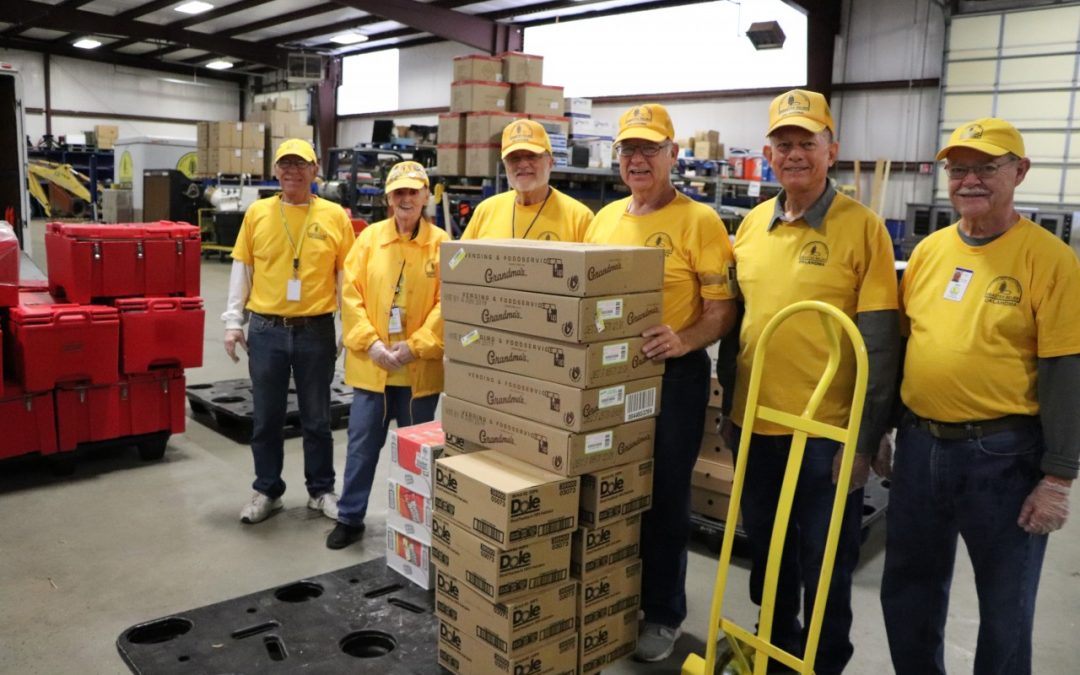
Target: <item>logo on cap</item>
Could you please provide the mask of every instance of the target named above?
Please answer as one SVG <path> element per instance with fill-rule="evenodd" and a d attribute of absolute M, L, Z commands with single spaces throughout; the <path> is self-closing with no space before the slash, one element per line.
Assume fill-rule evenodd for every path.
<path fill-rule="evenodd" d="M 629 118 L 626 122 L 626 126 L 649 125 L 652 121 L 652 113 L 648 108 L 642 107 L 635 107 L 631 112 Z"/>
<path fill-rule="evenodd" d="M 513 128 L 511 134 L 511 143 L 527 142 L 532 140 L 532 134 L 530 128 L 525 124 L 519 121 Z"/>
<path fill-rule="evenodd" d="M 960 140 L 981 139 L 983 135 L 984 131 L 983 127 L 978 124 L 971 124 L 960 134 Z"/>
<path fill-rule="evenodd" d="M 803 94 L 796 92 L 791 92 L 781 103 L 778 108 L 778 115 L 782 117 L 795 114 L 803 114 L 809 112 L 811 107 L 809 98 Z"/>

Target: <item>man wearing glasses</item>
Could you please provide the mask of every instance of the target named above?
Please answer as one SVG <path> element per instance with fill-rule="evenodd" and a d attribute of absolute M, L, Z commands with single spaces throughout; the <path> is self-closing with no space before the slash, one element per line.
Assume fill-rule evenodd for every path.
<path fill-rule="evenodd" d="M 692 472 L 702 440 L 709 394 L 710 362 L 704 348 L 730 330 L 735 318 L 734 294 L 729 284 L 732 263 L 731 244 L 722 222 L 714 210 L 675 190 L 670 178 L 678 153 L 671 117 L 662 105 L 649 104 L 632 107 L 621 116 L 616 143 L 621 178 L 632 195 L 603 207 L 586 231 L 585 242 L 658 247 L 665 253 L 662 324 L 645 331 L 644 356 L 666 362 L 656 434 L 652 509 L 642 516 L 642 608 L 645 614 L 635 657 L 646 662 L 662 661 L 671 654 L 687 612 L 685 584 L 690 517 L 690 488 Z"/>
<path fill-rule="evenodd" d="M 283 431 L 292 376 L 300 415 L 308 506 L 335 521 L 338 514 L 330 419 L 330 395 L 336 352 L 334 313 L 338 310 L 343 263 L 355 239 L 351 223 L 340 205 L 317 198 L 310 190 L 318 168 L 315 152 L 308 141 L 289 138 L 275 152 L 274 174 L 281 184 L 281 194 L 256 201 L 247 210 L 232 253 L 234 259 L 226 311 L 221 315 L 225 325 L 224 347 L 232 360 L 238 362 L 237 344 L 248 352 L 253 404 L 252 452 L 255 466 L 254 494 L 241 511 L 241 521 L 249 524 L 263 521 L 282 507 Z M 246 338 L 242 325 L 249 323 Z"/>
<path fill-rule="evenodd" d="M 908 336 L 900 391 L 904 407 L 897 438 L 888 512 L 887 545 L 881 595 L 892 660 L 898 675 L 944 673 L 944 633 L 958 533 L 963 539 L 974 569 L 980 614 L 974 673 L 1031 673 L 1033 618 L 1038 582 L 1049 533 L 1061 528 L 1067 519 L 1070 488 L 1080 465 L 1080 399 L 1075 390 L 1080 378 L 1080 263 L 1068 245 L 1014 210 L 1014 193 L 1031 169 L 1020 133 L 1007 121 L 984 117 L 958 127 L 936 158 L 944 161 L 949 197 L 961 220 L 929 236 L 915 248 L 901 282 L 902 330 Z M 882 473 L 889 473 L 888 446 L 878 456 Z"/>
<path fill-rule="evenodd" d="M 851 588 L 860 547 L 863 489 L 874 454 L 885 431 L 894 395 L 899 347 L 897 291 L 891 240 L 880 217 L 853 199 L 837 193 L 827 175 L 839 152 L 830 107 L 821 93 L 797 89 L 780 95 L 771 102 L 764 152 L 783 189 L 777 196 L 756 206 L 739 225 L 734 244 L 737 280 L 744 311 L 737 339 L 722 341 L 718 369 L 729 413 L 723 434 L 737 450 L 741 436 L 753 359 L 764 327 L 777 312 L 798 301 L 819 300 L 837 307 L 855 321 L 869 352 L 869 381 L 853 468 L 815 661 L 815 671 L 825 675 L 841 673 L 853 654 Z M 842 456 L 841 444 L 825 437 L 808 438 L 791 511 L 777 585 L 771 643 L 802 659 L 806 648 L 806 625 L 812 615 Z M 791 428 L 756 419 L 750 439 L 741 510 L 751 549 L 750 597 L 761 606 L 770 542 L 792 439 Z M 802 412 L 823 375 L 828 356 L 828 341 L 818 314 L 807 312 L 792 316 L 777 329 L 768 345 L 759 393 L 760 404 L 798 415 Z M 855 356 L 846 338 L 841 338 L 843 351 L 838 372 L 816 411 L 815 420 L 847 428 L 855 379 Z M 724 381 L 734 371 L 734 386 Z"/>
<path fill-rule="evenodd" d="M 479 203 L 461 239 L 513 238 L 579 242 L 594 214 L 585 205 L 548 185 L 554 164 L 550 140 L 543 126 L 534 120 L 522 119 L 509 123 L 502 133 L 501 154 L 508 182 L 512 190 L 489 198 Z"/>

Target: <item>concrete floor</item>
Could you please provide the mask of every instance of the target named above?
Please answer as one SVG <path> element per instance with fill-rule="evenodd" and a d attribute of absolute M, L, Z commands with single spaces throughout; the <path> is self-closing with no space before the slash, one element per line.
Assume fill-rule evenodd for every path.
<path fill-rule="evenodd" d="M 142 464 L 133 448 L 81 457 L 75 475 L 57 479 L 41 461 L 17 461 L 0 466 L 0 673 L 128 673 L 116 650 L 114 641 L 124 629 L 136 623 L 272 587 L 382 556 L 384 505 L 373 499 L 365 540 L 342 551 L 329 551 L 323 543 L 333 524 L 305 509 L 300 439 L 286 441 L 285 479 L 291 488 L 285 496 L 286 510 L 262 524 L 241 525 L 237 514 L 249 496 L 253 465 L 247 448 L 190 419 L 185 433 L 173 437 L 163 461 Z M 1035 673 L 1076 673 L 1080 644 L 1076 638 L 1080 616 L 1080 513 L 1075 513 L 1066 528 L 1052 536 L 1043 573 L 1036 624 Z M 883 560 L 884 522 L 880 522 L 870 531 L 855 580 L 853 641 L 857 650 L 848 673 L 891 673 L 878 595 Z M 625 661 L 604 672 L 614 674 L 676 672 L 688 651 L 702 652 L 716 558 L 705 542 L 694 542 L 691 550 L 688 585 L 691 609 L 676 653 L 664 663 L 648 666 Z M 222 351 L 220 315 L 227 285 L 228 265 L 215 260 L 203 262 L 202 292 L 206 299 L 205 366 L 187 372 L 188 384 L 246 377 L 246 363 L 232 364 Z M 957 563 L 948 628 L 946 662 L 952 672 L 971 672 L 978 615 L 971 570 L 962 551 Z M 726 605 L 732 618 L 752 627 L 756 613 L 746 598 L 746 560 L 736 560 Z M 339 477 L 344 466 L 345 430 L 333 433 Z M 35 257 L 44 268 L 40 223 L 35 230 Z M 387 476 L 384 461 L 376 477 L 377 484 Z"/>

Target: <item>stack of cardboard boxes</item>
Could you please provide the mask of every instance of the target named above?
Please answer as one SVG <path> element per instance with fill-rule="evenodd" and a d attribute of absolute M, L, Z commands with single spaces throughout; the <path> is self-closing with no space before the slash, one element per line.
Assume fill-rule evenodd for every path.
<path fill-rule="evenodd" d="M 313 128 L 301 119 L 301 112 L 293 110 L 292 101 L 284 96 L 261 102 L 258 108 L 247 114 L 247 121 L 262 124 L 265 129 L 265 137 L 258 147 L 263 150 L 264 164 L 263 170 L 266 176 L 272 176 L 272 158 L 277 147 L 287 138 L 300 138 L 309 141 L 313 141 Z"/>
<path fill-rule="evenodd" d="M 495 56 L 479 55 L 462 56 L 454 58 L 454 80 L 451 85 L 450 112 L 439 116 L 437 168 L 441 175 L 470 176 L 494 176 L 500 157 L 501 133 L 508 124 L 517 119 L 532 118 L 543 124 L 551 136 L 554 154 L 565 156 L 569 123 L 562 115 L 563 87 L 542 85 L 542 57 L 512 52 Z"/>
<path fill-rule="evenodd" d="M 594 673 L 635 649 L 641 572 L 639 553 L 640 514 L 651 506 L 654 437 L 663 366 L 642 356 L 640 332 L 660 322 L 664 256 L 658 249 L 505 240 L 445 242 L 441 254 L 442 310 L 445 321 L 446 381 L 441 420 L 448 436 L 494 450 L 470 455 L 468 461 L 508 467 L 532 489 L 554 483 L 566 491 L 580 479 L 580 499 L 574 499 L 577 528 L 570 536 L 565 561 L 577 584 L 575 615 L 579 634 L 578 673 Z M 451 503 L 452 493 L 440 478 L 436 483 L 434 556 L 440 569 L 438 533 L 444 514 L 465 525 L 474 524 Z M 458 469 L 455 459 L 440 461 L 437 466 Z M 507 492 L 507 486 L 489 486 L 493 494 Z M 539 532 L 555 534 L 546 524 Z M 449 613 L 439 617 L 453 624 Z M 500 602 L 488 593 L 486 601 Z M 536 505 L 523 503 L 530 512 Z"/>
<path fill-rule="evenodd" d="M 569 122 L 569 143 L 574 148 L 581 148 L 577 152 L 582 154 L 583 159 L 572 163 L 576 166 L 586 166 L 596 168 L 605 168 L 611 166 L 613 157 L 612 153 L 615 128 L 613 124 L 592 118 L 592 100 L 585 98 L 564 98 L 565 114 Z"/>
<path fill-rule="evenodd" d="M 197 164 L 199 173 L 203 175 L 230 174 L 246 174 L 259 177 L 265 175 L 264 158 L 265 135 L 266 129 L 264 124 L 252 122 L 222 121 L 206 121 L 197 123 Z"/>
<path fill-rule="evenodd" d="M 691 507 L 693 512 L 718 520 L 726 521 L 734 473 L 734 460 L 732 451 L 727 446 L 720 434 L 722 395 L 722 390 L 717 378 L 712 376 L 709 406 L 706 412 L 705 431 L 699 455 L 692 474 Z"/>

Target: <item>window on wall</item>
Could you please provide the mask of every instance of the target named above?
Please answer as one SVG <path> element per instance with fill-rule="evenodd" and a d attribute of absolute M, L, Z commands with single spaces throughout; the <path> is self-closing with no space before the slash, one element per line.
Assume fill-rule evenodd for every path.
<path fill-rule="evenodd" d="M 563 85 L 567 96 L 596 96 L 719 90 L 802 85 L 806 80 L 806 16 L 781 0 L 757 0 L 748 3 L 712 2 L 529 27 L 524 34 L 524 51 L 544 56 L 544 84 Z M 744 33 L 753 21 L 778 21 L 787 38 L 782 49 L 756 51 Z"/>
<path fill-rule="evenodd" d="M 385 50 L 345 57 L 342 62 L 342 84 L 338 89 L 337 112 L 342 115 L 397 110 L 399 103 L 399 49 Z"/>

